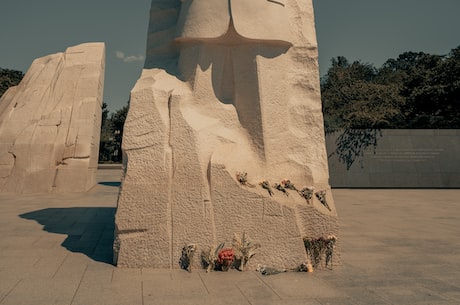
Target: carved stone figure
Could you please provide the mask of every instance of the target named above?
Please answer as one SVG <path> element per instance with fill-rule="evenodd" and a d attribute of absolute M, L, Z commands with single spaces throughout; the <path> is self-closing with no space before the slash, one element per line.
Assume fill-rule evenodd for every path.
<path fill-rule="evenodd" d="M 132 91 L 129 111 L 124 130 L 125 173 L 119 198 L 116 219 L 115 263 L 121 266 L 136 267 L 179 268 L 178 260 L 185 245 L 196 244 L 199 251 L 222 242 L 230 243 L 232 235 L 246 233 L 262 247 L 249 266 L 255 267 L 256 263 L 292 269 L 308 260 L 302 238 L 338 235 L 337 215 L 329 184 L 320 96 L 318 62 L 312 2 L 301 0 L 271 1 L 267 0 L 177 1 L 152 0 L 145 70 Z M 293 189 L 278 190 L 275 186 L 284 180 L 297 185 L 299 190 L 308 185 L 325 192 L 329 210 L 316 197 L 308 201 Z M 246 172 L 244 185 L 239 175 Z"/>
<path fill-rule="evenodd" d="M 285 0 L 255 0 L 251 1 L 239 0 L 218 0 L 214 1 L 198 0 L 185 0 L 182 5 L 178 21 L 178 36 L 181 40 L 192 39 L 201 39 L 217 38 L 223 36 L 228 30 L 232 23 L 237 33 L 243 37 L 250 39 L 281 41 L 291 42 L 292 41 Z"/>

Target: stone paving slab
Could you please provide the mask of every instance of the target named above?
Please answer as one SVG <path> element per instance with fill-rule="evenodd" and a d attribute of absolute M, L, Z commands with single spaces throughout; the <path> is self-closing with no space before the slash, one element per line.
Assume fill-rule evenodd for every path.
<path fill-rule="evenodd" d="M 334 270 L 318 270 L 313 273 L 288 273 L 266 276 L 254 271 L 240 272 L 236 271 L 207 273 L 197 269 L 190 273 L 179 270 L 127 269 L 111 266 L 114 217 L 121 171 L 117 169 L 99 169 L 98 174 L 99 184 L 89 192 L 83 194 L 25 195 L 0 194 L 0 305 L 78 305 L 177 305 L 235 304 L 254 305 L 335 305 L 405 305 L 460 305 L 460 190 L 403 190 L 333 189 L 341 222 L 340 242 L 342 266 L 334 266 Z"/>

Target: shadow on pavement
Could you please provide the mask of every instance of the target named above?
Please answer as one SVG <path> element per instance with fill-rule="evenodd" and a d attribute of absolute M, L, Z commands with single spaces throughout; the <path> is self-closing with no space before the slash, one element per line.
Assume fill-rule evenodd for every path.
<path fill-rule="evenodd" d="M 114 238 L 114 226 L 115 208 L 101 207 L 77 207 L 73 208 L 49 208 L 35 211 L 19 215 L 22 219 L 34 220 L 44 226 L 42 230 L 52 233 L 65 234 L 68 236 L 61 245 L 68 250 L 72 252 L 81 253 L 96 261 L 112 264 L 113 258 L 113 253 L 112 249 Z"/>
<path fill-rule="evenodd" d="M 117 182 L 112 181 L 108 182 L 99 182 L 98 184 L 106 186 L 120 187 L 121 186 L 121 182 Z"/>

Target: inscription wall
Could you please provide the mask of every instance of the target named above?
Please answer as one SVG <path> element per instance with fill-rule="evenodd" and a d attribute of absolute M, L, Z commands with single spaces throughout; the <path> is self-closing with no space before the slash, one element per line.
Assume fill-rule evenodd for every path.
<path fill-rule="evenodd" d="M 377 146 L 368 148 L 364 152 L 362 157 L 358 158 L 348 170 L 344 164 L 340 162 L 337 154 L 332 154 L 335 149 L 337 139 L 339 134 L 329 135 L 326 140 L 329 160 L 330 183 L 332 187 L 377 187 L 400 188 L 460 188 L 460 130 L 404 130 L 382 130 L 382 136 L 378 138 Z"/>

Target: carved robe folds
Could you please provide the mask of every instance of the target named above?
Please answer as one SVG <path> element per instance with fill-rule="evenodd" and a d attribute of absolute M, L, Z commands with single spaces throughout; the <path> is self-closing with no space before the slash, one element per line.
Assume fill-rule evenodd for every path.
<path fill-rule="evenodd" d="M 178 24 L 178 36 L 180 40 L 206 38 L 216 38 L 224 35 L 227 31 L 232 20 L 237 33 L 245 38 L 261 40 L 275 40 L 288 42 L 292 43 L 292 35 L 290 29 L 285 0 L 185 0 L 182 6 Z"/>

